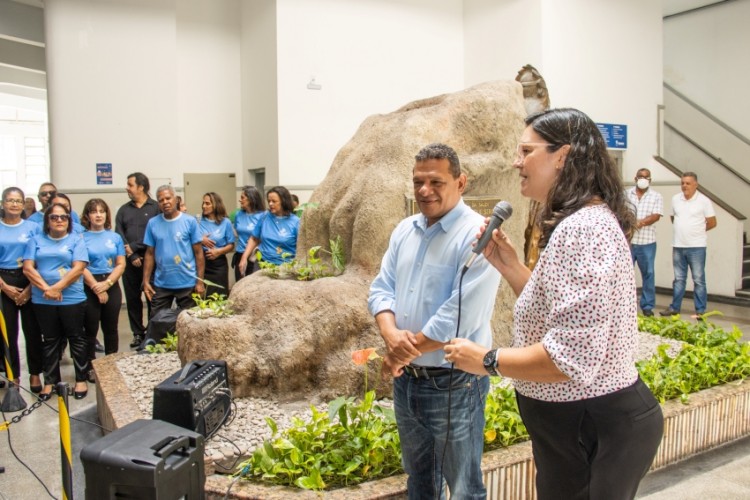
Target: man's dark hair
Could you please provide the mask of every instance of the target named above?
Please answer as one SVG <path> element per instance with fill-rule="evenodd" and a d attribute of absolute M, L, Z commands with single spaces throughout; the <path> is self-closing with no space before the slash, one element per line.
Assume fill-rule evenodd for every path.
<path fill-rule="evenodd" d="M 695 172 L 687 171 L 689 172 L 684 172 L 681 176 L 681 178 L 690 177 L 692 177 L 697 183 L 698 181 L 698 177 L 696 173 Z"/>
<path fill-rule="evenodd" d="M 454 179 L 459 177 L 461 173 L 461 169 L 458 156 L 454 149 L 442 143 L 432 143 L 422 148 L 415 157 L 415 161 L 419 163 L 432 159 L 446 159 L 449 161 L 451 173 Z"/>
<path fill-rule="evenodd" d="M 147 176 L 140 172 L 134 172 L 136 173 L 129 174 L 127 178 L 134 178 L 136 185 L 143 187 L 144 193 L 149 196 L 150 196 L 149 192 L 150 188 L 150 182 Z"/>

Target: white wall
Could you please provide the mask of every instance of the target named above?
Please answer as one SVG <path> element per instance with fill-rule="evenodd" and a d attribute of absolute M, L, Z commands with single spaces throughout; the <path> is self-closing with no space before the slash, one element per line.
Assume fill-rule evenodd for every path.
<path fill-rule="evenodd" d="M 462 0 L 351 1 L 347 0 L 277 0 L 278 70 L 279 183 L 290 185 L 317 184 L 323 179 L 337 152 L 353 135 L 367 116 L 378 113 L 388 113 L 413 100 L 458 90 L 464 87 Z M 314 75 L 323 90 L 307 90 L 306 85 Z"/>
<path fill-rule="evenodd" d="M 750 123 L 747 118 L 750 113 L 750 100 L 746 95 L 747 82 L 750 78 L 750 58 L 747 51 L 750 46 L 750 32 L 747 27 L 750 16 L 750 2 L 745 0 L 726 3 L 664 20 L 664 57 L 665 63 L 664 80 L 692 100 L 713 114 L 746 137 L 750 137 Z"/>
<path fill-rule="evenodd" d="M 168 181 L 181 188 L 183 171 L 231 171 L 239 173 L 241 169 L 241 133 L 239 55 L 239 4 L 233 0 L 49 0 L 45 4 L 52 180 L 63 190 L 96 190 L 95 163 L 102 162 L 113 163 L 113 188 L 122 189 L 130 172 L 142 171 L 151 178 L 153 186 Z"/>

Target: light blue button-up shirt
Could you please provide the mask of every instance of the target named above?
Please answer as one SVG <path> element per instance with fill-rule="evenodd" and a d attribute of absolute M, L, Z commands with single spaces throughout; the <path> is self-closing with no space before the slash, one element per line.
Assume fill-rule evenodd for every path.
<path fill-rule="evenodd" d="M 397 327 L 415 333 L 421 332 L 430 339 L 445 343 L 456 337 L 458 314 L 459 282 L 463 268 L 471 254 L 472 244 L 484 219 L 461 200 L 453 209 L 428 228 L 425 215 L 418 214 L 403 220 L 392 233 L 389 246 L 383 258 L 380 271 L 371 286 L 368 303 L 369 311 L 374 315 L 387 310 L 394 312 Z M 492 346 L 492 334 L 490 322 L 501 274 L 480 255 L 465 274 L 461 287 L 461 315 L 459 337 L 468 339 L 488 348 Z M 449 366 L 442 348 L 414 359 L 413 364 L 432 367 Z"/>

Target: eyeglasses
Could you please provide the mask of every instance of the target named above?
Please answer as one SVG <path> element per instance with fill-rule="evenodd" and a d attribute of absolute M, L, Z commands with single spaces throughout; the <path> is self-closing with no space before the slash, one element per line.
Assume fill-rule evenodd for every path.
<path fill-rule="evenodd" d="M 68 221 L 70 217 L 69 215 L 65 214 L 52 214 L 48 216 L 51 221 Z"/>
<path fill-rule="evenodd" d="M 636 179 L 644 179 L 651 180 L 651 177 L 650 176 L 646 176 L 640 175 L 642 176 L 637 176 Z"/>
<path fill-rule="evenodd" d="M 10 204 L 18 204 L 22 205 L 24 204 L 24 200 L 20 199 L 7 199 L 6 198 L 5 203 Z"/>
<path fill-rule="evenodd" d="M 40 197 L 45 197 L 52 196 L 57 193 L 55 192 L 57 191 L 42 191 L 38 193 L 39 198 Z"/>
<path fill-rule="evenodd" d="M 550 146 L 550 143 L 542 142 L 526 142 L 524 143 L 518 143 L 516 150 L 517 159 L 523 160 L 531 153 L 537 148 L 531 146 Z"/>

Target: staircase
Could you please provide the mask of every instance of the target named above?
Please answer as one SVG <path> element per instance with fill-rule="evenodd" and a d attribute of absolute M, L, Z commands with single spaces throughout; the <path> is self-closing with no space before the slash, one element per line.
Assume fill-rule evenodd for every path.
<path fill-rule="evenodd" d="M 750 140 L 665 82 L 664 93 L 663 135 L 660 141 L 664 156 L 655 159 L 678 176 L 687 171 L 694 171 L 699 177 L 700 190 L 718 205 L 744 224 L 742 258 L 742 272 L 741 287 L 734 295 L 750 300 L 750 246 L 746 240 L 750 228 Z"/>

